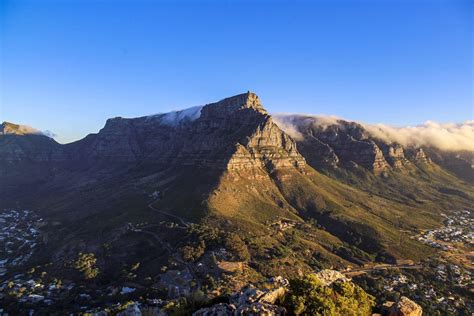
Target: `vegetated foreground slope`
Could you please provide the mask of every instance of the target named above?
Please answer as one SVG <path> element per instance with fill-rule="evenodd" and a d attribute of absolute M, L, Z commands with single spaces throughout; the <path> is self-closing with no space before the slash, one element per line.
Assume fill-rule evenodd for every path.
<path fill-rule="evenodd" d="M 396 144 L 387 144 L 368 135 L 360 125 L 346 122 L 324 127 L 300 122 L 300 118 L 292 118 L 302 137 L 294 139 L 282 130 L 265 110 L 254 93 L 246 93 L 187 111 L 131 119 L 111 118 L 102 130 L 74 143 L 61 145 L 44 135 L 10 132 L 0 136 L 0 205 L 2 209 L 25 208 L 36 210 L 45 220 L 42 250 L 29 264 L 38 266 L 52 261 L 57 270 L 72 278 L 74 269 L 68 264 L 81 253 L 95 253 L 104 283 L 120 277 L 122 267 L 141 261 L 140 278 L 160 276 L 171 265 L 184 266 L 206 260 L 208 254 L 224 247 L 230 254 L 226 260 L 244 262 L 247 270 L 245 278 L 278 275 L 289 276 L 327 266 L 343 267 L 376 261 L 394 263 L 398 259 L 420 260 L 434 251 L 412 238 L 419 230 L 439 226 L 443 219 L 440 214 L 472 206 L 474 195 L 472 186 L 432 161 L 421 148 L 405 148 Z"/>

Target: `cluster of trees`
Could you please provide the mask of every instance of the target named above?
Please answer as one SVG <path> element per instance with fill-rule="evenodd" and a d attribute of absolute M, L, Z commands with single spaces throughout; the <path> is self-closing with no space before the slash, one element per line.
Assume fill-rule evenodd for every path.
<path fill-rule="evenodd" d="M 284 303 L 289 311 L 296 315 L 320 315 L 324 316 L 335 315 L 348 315 L 361 316 L 370 315 L 375 304 L 374 297 L 368 294 L 360 287 L 351 282 L 339 282 L 337 281 L 330 286 L 326 286 L 314 275 L 309 274 L 300 279 L 290 280 L 290 288 L 288 293 L 285 298 Z"/>
<path fill-rule="evenodd" d="M 233 233 L 228 233 L 225 237 L 225 247 L 230 253 L 233 257 L 234 260 L 241 261 L 246 261 L 250 260 L 250 254 L 248 250 L 248 248 L 246 244 L 237 234 Z"/>
<path fill-rule="evenodd" d="M 80 253 L 79 252 L 78 257 L 74 263 L 74 268 L 83 274 L 84 278 L 87 279 L 92 279 L 96 278 L 99 273 L 99 269 L 95 266 L 97 260 L 94 254 L 95 253 Z"/>
<path fill-rule="evenodd" d="M 205 252 L 206 246 L 205 242 L 201 239 L 199 242 L 193 245 L 190 244 L 185 246 L 181 248 L 181 254 L 184 260 L 189 262 L 193 262 L 197 260 L 203 256 Z"/>
<path fill-rule="evenodd" d="M 248 261 L 250 258 L 250 254 L 247 246 L 240 236 L 234 233 L 222 231 L 217 228 L 201 224 L 195 224 L 190 227 L 188 240 L 194 240 L 194 242 L 184 245 L 181 249 L 181 253 L 184 260 L 192 262 L 201 258 L 204 254 L 206 249 L 209 249 L 221 247 L 225 247 L 227 251 L 231 254 L 232 260 L 241 261 Z"/>

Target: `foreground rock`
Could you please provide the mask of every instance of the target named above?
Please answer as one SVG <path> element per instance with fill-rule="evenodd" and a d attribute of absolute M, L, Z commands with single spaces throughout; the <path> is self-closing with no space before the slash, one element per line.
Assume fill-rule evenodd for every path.
<path fill-rule="evenodd" d="M 287 287 L 289 283 L 286 279 L 279 277 L 269 279 L 270 288 L 260 289 L 254 285 L 250 284 L 244 287 L 239 291 L 231 296 L 229 304 L 223 303 L 217 304 L 207 308 L 203 308 L 193 313 L 193 316 L 215 316 L 238 315 L 265 315 L 269 316 L 286 314 L 286 308 L 274 304 L 285 295 Z"/>
<path fill-rule="evenodd" d="M 346 282 L 351 280 L 348 278 L 343 274 L 335 270 L 325 269 L 324 269 L 315 274 L 318 279 L 326 286 L 328 286 L 337 281 Z"/>
<path fill-rule="evenodd" d="M 402 296 L 399 301 L 392 305 L 389 311 L 389 316 L 421 316 L 422 314 L 422 309 L 419 305 L 408 298 L 403 296 Z"/>
<path fill-rule="evenodd" d="M 192 316 L 218 316 L 233 315 L 236 309 L 235 305 L 223 303 L 220 303 L 207 308 L 204 308 L 200 309 L 192 314 L 194 315 Z"/>

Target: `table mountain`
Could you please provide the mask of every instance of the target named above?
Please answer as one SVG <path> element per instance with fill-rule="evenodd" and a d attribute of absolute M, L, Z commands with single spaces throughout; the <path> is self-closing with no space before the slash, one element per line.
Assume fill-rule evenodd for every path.
<path fill-rule="evenodd" d="M 370 261 L 394 262 L 398 259 L 419 259 L 432 251 L 429 247 L 405 236 L 406 232 L 415 233 L 418 229 L 439 225 L 443 219 L 440 214 L 447 209 L 469 207 L 474 200 L 472 187 L 435 162 L 441 160 L 428 149 L 405 147 L 375 138 L 360 124 L 340 120 L 317 125 L 310 116 L 288 116 L 284 123 L 291 123 L 293 131 L 267 113 L 257 95 L 247 92 L 213 103 L 180 111 L 135 118 L 111 118 L 100 131 L 73 143 L 62 145 L 48 137 L 6 124 L 0 136 L 0 208 L 22 207 L 38 210 L 50 225 L 44 248 L 35 261 L 57 262 L 59 271 L 79 253 L 95 253 L 100 266 L 111 273 L 134 260 L 143 262 L 143 269 L 150 271 L 174 258 L 176 263 L 184 265 L 182 258 L 206 258 L 212 252 L 228 249 L 230 259 L 244 261 L 247 268 L 259 275 L 295 275 L 322 266 L 344 267 L 350 264 L 360 265 Z M 289 226 L 294 233 L 290 236 L 284 231 Z"/>

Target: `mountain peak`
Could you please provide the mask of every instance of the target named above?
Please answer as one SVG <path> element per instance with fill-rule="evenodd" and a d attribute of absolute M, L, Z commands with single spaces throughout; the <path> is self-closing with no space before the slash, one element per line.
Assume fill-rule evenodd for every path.
<path fill-rule="evenodd" d="M 227 106 L 234 107 L 236 106 L 242 108 L 251 108 L 260 111 L 265 111 L 258 96 L 254 93 L 249 91 L 248 92 L 230 97 L 229 97 L 217 102 L 217 104 L 220 104 L 222 106 Z"/>
<path fill-rule="evenodd" d="M 211 118 L 225 118 L 230 116 L 237 112 L 244 110 L 251 110 L 255 113 L 266 115 L 268 114 L 261 104 L 260 100 L 256 94 L 249 91 L 248 92 L 223 99 L 217 102 L 208 104 L 204 106 L 201 112 L 201 117 L 206 119 Z"/>
<path fill-rule="evenodd" d="M 11 122 L 4 121 L 0 126 L 0 135 L 32 135 L 30 134 L 37 135 L 42 135 L 44 134 L 40 131 L 36 129 L 29 126 L 11 123 Z"/>

